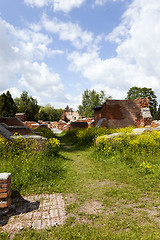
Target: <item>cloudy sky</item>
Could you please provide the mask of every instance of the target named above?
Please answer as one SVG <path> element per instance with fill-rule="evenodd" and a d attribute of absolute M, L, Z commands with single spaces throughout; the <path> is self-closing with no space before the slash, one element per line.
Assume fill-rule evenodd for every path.
<path fill-rule="evenodd" d="M 49 103 L 56 108 L 64 108 L 67 104 L 75 109 L 81 102 L 82 93 L 86 89 L 104 90 L 107 96 L 111 96 L 115 99 L 124 99 L 128 90 L 133 86 L 146 87 L 150 87 L 155 91 L 160 103 L 160 0 L 50 0 L 5 0 L 0 2 L 0 93 L 5 92 L 9 90 L 14 98 L 19 96 L 24 89 L 33 97 L 37 98 L 39 104 L 42 105 Z"/>

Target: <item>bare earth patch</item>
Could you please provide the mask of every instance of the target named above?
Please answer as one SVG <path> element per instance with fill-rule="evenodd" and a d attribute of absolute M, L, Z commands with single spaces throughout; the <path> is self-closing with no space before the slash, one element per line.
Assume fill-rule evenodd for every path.
<path fill-rule="evenodd" d="M 102 202 L 96 201 L 92 201 L 90 202 L 85 202 L 80 208 L 80 212 L 84 212 L 86 214 L 98 214 L 102 212 L 103 208 L 102 204 L 100 203 Z"/>

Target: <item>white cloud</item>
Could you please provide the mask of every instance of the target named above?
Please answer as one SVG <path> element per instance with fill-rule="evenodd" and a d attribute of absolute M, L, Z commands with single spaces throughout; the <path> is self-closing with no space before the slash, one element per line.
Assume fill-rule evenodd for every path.
<path fill-rule="evenodd" d="M 32 28 L 33 25 L 30 26 L 31 29 L 28 28 L 27 29 L 23 29 L 15 28 L 10 24 L 2 20 L 2 23 L 5 30 L 9 38 L 12 42 L 12 47 L 23 58 L 34 59 L 34 58 L 38 59 L 42 59 L 47 56 L 51 56 L 56 54 L 60 54 L 64 53 L 60 50 L 57 50 L 59 49 L 54 50 L 48 47 L 53 41 L 51 37 L 50 38 L 46 35 L 40 32 L 33 31 Z"/>
<path fill-rule="evenodd" d="M 50 6 L 52 7 L 54 12 L 58 11 L 62 11 L 66 13 L 70 12 L 73 8 L 78 8 L 82 6 L 82 4 L 86 2 L 88 0 L 24 0 L 24 3 L 32 7 L 38 7 L 38 8 L 46 6 Z M 103 6 L 105 4 L 110 1 L 114 2 L 118 2 L 119 1 L 123 2 L 125 0 L 95 0 L 95 2 L 93 6 L 100 5 L 98 6 Z"/>
<path fill-rule="evenodd" d="M 46 15 L 43 15 L 42 19 L 42 23 L 45 29 L 48 31 L 59 35 L 60 40 L 66 41 L 70 41 L 74 47 L 75 46 L 78 49 L 82 49 L 85 47 L 92 48 L 96 47 L 97 42 L 94 42 L 93 33 L 87 31 L 83 31 L 78 24 L 74 24 L 70 22 L 65 23 L 60 21 L 56 18 L 55 18 L 52 20 L 48 19 Z"/>
<path fill-rule="evenodd" d="M 38 62 L 32 62 L 34 63 L 28 62 L 24 62 L 23 67 L 23 69 L 21 77 L 18 82 L 18 84 L 21 88 L 22 89 L 29 89 L 29 91 L 31 91 L 33 95 L 36 95 L 39 100 L 39 104 L 43 105 L 47 103 L 52 100 L 54 104 L 59 101 L 59 100 L 63 94 L 64 87 L 59 74 L 54 72 L 49 69 L 47 65 L 43 62 L 39 64 Z"/>
<path fill-rule="evenodd" d="M 73 9 L 74 8 L 78 8 L 87 0 L 24 0 L 24 2 L 26 5 L 30 5 L 32 7 L 42 7 L 47 6 L 49 5 L 53 7 L 54 12 L 58 11 L 62 11 L 66 13 L 67 13 Z"/>
<path fill-rule="evenodd" d="M 126 93 L 130 87 L 135 86 L 144 87 L 152 87 L 155 92 L 160 88 L 160 45 L 159 43 L 160 35 L 159 31 L 160 27 L 160 1 L 158 0 L 149 1 L 143 0 L 134 0 L 127 10 L 124 14 L 120 25 L 114 29 L 112 33 L 107 36 L 108 39 L 117 43 L 116 57 L 102 60 L 97 52 L 92 51 L 85 52 L 87 53 L 74 52 L 68 55 L 68 59 L 71 61 L 70 70 L 77 72 L 81 72 L 83 76 L 90 80 L 92 88 L 100 89 L 106 90 L 107 94 L 111 95 L 115 98 L 126 98 Z"/>
<path fill-rule="evenodd" d="M 45 7 L 43 6 L 48 5 L 48 0 L 24 0 L 24 2 L 26 5 L 30 5 L 32 7 L 36 6 L 37 7 Z"/>
<path fill-rule="evenodd" d="M 19 68 L 19 64 L 14 48 L 12 48 L 12 46 L 3 26 L 3 24 L 4 23 L 0 22 L 0 36 L 1 34 L 0 41 L 0 91 L 9 87 L 9 81 L 10 79 L 15 80 L 15 75 L 17 71 Z"/>
<path fill-rule="evenodd" d="M 128 63 L 135 63 L 136 67 L 143 71 L 146 76 L 154 77 L 159 79 L 160 75 L 160 66 L 159 62 L 160 58 L 159 32 L 160 24 L 160 2 L 157 0 L 153 0 L 152 2 L 144 0 L 135 0 L 130 6 L 126 12 L 123 17 L 123 21 L 120 27 L 125 29 L 123 33 L 117 31 L 117 35 L 119 35 L 120 40 L 120 44 L 117 49 L 117 53 L 119 58 Z M 117 39 L 114 31 L 112 40 Z M 112 37 L 112 34 L 109 36 Z"/>
<path fill-rule="evenodd" d="M 63 91 L 63 85 L 60 78 L 59 74 L 54 72 L 50 70 L 46 63 L 42 62 L 41 64 L 41 59 L 54 54 L 60 54 L 64 53 L 60 50 L 53 50 L 47 47 L 53 41 L 48 36 L 41 33 L 32 31 L 29 29 L 16 29 L 10 24 L 1 19 L 0 28 L 0 32 L 1 36 L 0 41 L 0 92 L 5 91 L 9 89 L 15 98 L 20 91 L 25 89 L 38 97 L 41 101 L 41 103 L 47 103 L 51 97 L 56 101 L 56 99 L 60 99 Z"/>
<path fill-rule="evenodd" d="M 44 62 L 43 62 L 40 64 L 36 62 L 31 63 L 26 61 L 25 63 L 24 61 L 23 71 L 21 79 L 19 80 L 19 84 L 23 87 L 31 89 L 32 92 L 37 95 L 38 95 L 40 91 L 41 95 L 41 99 L 43 97 L 48 98 L 52 96 L 52 95 L 56 98 L 63 89 L 63 85 L 61 82 L 61 80 L 59 74 L 52 72 Z"/>
<path fill-rule="evenodd" d="M 54 11 L 63 11 L 67 13 L 68 12 L 73 8 L 77 7 L 77 8 L 81 6 L 86 0 L 53 0 L 53 5 Z"/>
<path fill-rule="evenodd" d="M 119 1 L 123 2 L 125 0 L 95 0 L 95 5 L 97 5 L 101 6 L 105 4 L 105 3 L 110 1 L 114 2 L 118 2 Z"/>
<path fill-rule="evenodd" d="M 74 95 L 69 94 L 65 94 L 66 102 L 66 104 L 65 106 L 63 104 L 63 108 L 66 107 L 66 105 L 69 105 L 69 107 L 70 107 L 74 108 L 72 109 L 76 111 L 77 110 L 77 106 L 81 104 L 82 102 L 82 94 L 79 95 L 75 97 L 72 96 Z"/>

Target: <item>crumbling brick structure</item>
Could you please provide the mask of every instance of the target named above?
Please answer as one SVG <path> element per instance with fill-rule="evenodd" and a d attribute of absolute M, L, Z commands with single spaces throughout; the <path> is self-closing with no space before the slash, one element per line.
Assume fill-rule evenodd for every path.
<path fill-rule="evenodd" d="M 0 216 L 3 215 L 7 214 L 7 212 L 8 212 L 11 205 L 11 197 L 10 199 L 11 193 L 11 173 L 0 173 Z"/>
<path fill-rule="evenodd" d="M 16 133 L 20 134 L 21 135 L 35 134 L 35 132 L 31 129 L 27 127 L 23 124 L 19 118 L 9 117 L 0 117 L 0 135 L 1 133 L 4 137 L 9 138 L 12 136 Z"/>
<path fill-rule="evenodd" d="M 24 113 L 16 113 L 15 116 L 15 118 L 18 118 L 23 122 L 27 121 L 26 120 L 26 114 Z"/>
<path fill-rule="evenodd" d="M 78 121 L 76 122 L 71 122 L 70 125 L 70 130 L 72 130 L 78 128 L 85 128 L 83 129 L 88 128 L 88 123 L 84 121 Z"/>
<path fill-rule="evenodd" d="M 39 125 L 39 123 L 32 121 L 26 121 L 22 123 L 28 128 L 30 128 L 34 129 L 38 127 Z"/>
<path fill-rule="evenodd" d="M 74 113 L 73 109 L 68 107 L 68 104 L 64 111 L 61 112 L 61 120 L 66 121 L 64 122 L 75 121 L 79 118 L 79 115 L 77 111 L 75 112 Z"/>
<path fill-rule="evenodd" d="M 130 126 L 143 127 L 147 125 L 150 125 L 152 121 L 152 117 L 149 108 L 150 102 L 148 98 L 138 98 L 135 100 L 106 100 L 106 102 L 101 106 L 97 106 L 94 110 L 94 116 L 95 124 L 96 126 L 99 121 L 104 123 L 100 126 L 104 126 L 110 128 L 126 127 Z M 104 121 L 101 120 L 103 119 Z"/>

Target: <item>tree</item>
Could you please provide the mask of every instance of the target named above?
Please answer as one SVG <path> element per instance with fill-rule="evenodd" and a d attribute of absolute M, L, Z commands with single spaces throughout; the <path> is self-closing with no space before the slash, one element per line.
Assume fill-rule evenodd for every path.
<path fill-rule="evenodd" d="M 28 96 L 28 92 L 27 91 L 23 91 L 21 94 L 20 98 L 15 98 L 14 100 L 18 108 L 18 111 L 21 112 L 25 113 L 26 115 L 26 119 L 29 120 L 36 120 L 35 115 L 38 113 L 39 107 L 37 103 L 37 99 L 35 99 L 31 96 Z"/>
<path fill-rule="evenodd" d="M 7 91 L 6 94 L 4 92 L 1 96 L 0 94 L 0 116 L 3 117 L 14 117 L 16 112 L 18 111 L 16 110 L 18 110 L 16 105 L 9 91 Z"/>
<path fill-rule="evenodd" d="M 148 98 L 150 101 L 150 110 L 153 117 L 154 117 L 157 111 L 157 107 L 158 103 L 157 101 L 157 97 L 152 89 L 153 88 L 149 88 L 143 87 L 144 88 L 136 87 L 132 87 L 132 89 L 131 87 L 127 93 L 127 95 L 126 99 L 132 99 L 141 98 L 148 97 Z"/>
<path fill-rule="evenodd" d="M 101 90 L 100 93 L 96 92 L 93 88 L 93 90 L 90 90 L 86 89 L 82 95 L 82 104 L 78 106 L 78 110 L 80 115 L 86 117 L 93 117 L 94 115 L 94 113 L 93 108 L 97 106 L 97 105 L 101 105 L 105 100 L 106 99 L 105 94 L 105 92 Z"/>
<path fill-rule="evenodd" d="M 160 104 L 158 108 L 158 109 L 155 115 L 154 116 L 155 121 L 156 120 L 160 120 Z"/>
<path fill-rule="evenodd" d="M 59 120 L 61 117 L 61 113 L 62 109 L 54 109 L 54 107 L 49 104 L 48 103 L 45 107 L 41 106 L 43 107 L 40 107 L 39 111 L 36 117 L 40 120 L 56 121 L 60 121 Z"/>

